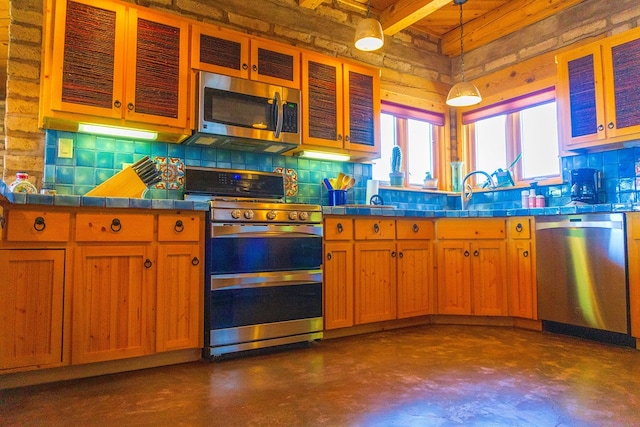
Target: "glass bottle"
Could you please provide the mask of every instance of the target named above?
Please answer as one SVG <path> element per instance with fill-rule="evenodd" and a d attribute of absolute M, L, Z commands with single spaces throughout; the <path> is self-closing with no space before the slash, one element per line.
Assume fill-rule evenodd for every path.
<path fill-rule="evenodd" d="M 462 184 L 462 175 L 464 162 L 461 161 L 457 162 L 451 162 L 452 174 L 452 186 L 451 190 L 454 192 L 459 192 L 463 189 L 461 188 Z"/>
<path fill-rule="evenodd" d="M 15 193 L 26 193 L 33 194 L 37 193 L 36 187 L 28 180 L 29 176 L 27 172 L 17 172 L 15 181 L 9 185 L 9 191 Z"/>

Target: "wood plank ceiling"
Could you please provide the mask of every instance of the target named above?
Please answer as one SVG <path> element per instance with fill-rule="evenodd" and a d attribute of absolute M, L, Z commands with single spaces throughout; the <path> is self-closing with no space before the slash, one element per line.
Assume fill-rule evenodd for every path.
<path fill-rule="evenodd" d="M 468 0 L 463 6 L 464 40 L 465 51 L 470 51 L 557 13 L 580 2 L 582 0 Z M 432 35 L 440 39 L 443 54 L 453 57 L 460 55 L 460 7 L 451 0 L 370 0 L 371 15 L 380 19 L 385 35 L 392 35 L 407 28 Z M 366 11 L 368 0 L 337 0 L 345 5 Z M 316 8 L 326 0 L 298 0 L 299 7 Z"/>

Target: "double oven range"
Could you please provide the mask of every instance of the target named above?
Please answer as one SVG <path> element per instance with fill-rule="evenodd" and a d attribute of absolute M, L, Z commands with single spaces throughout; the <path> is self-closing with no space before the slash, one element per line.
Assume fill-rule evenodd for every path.
<path fill-rule="evenodd" d="M 205 341 L 204 356 L 210 359 L 230 353 L 321 339 L 323 326 L 322 307 L 322 222 L 320 205 L 284 203 L 284 179 L 283 174 L 251 171 L 187 167 L 185 179 L 185 198 L 210 201 L 211 210 L 206 242 L 205 313 Z"/>

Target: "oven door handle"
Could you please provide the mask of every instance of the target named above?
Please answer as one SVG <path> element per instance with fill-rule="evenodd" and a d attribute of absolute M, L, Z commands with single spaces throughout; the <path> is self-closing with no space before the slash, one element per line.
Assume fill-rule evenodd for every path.
<path fill-rule="evenodd" d="M 235 289 L 240 289 L 264 287 L 289 286 L 294 285 L 322 283 L 322 269 L 316 270 L 292 271 L 261 273 L 230 274 L 216 275 L 211 275 L 211 291 L 217 291 Z"/>
<path fill-rule="evenodd" d="M 311 237 L 322 237 L 322 226 L 307 226 L 267 225 L 263 226 L 259 225 L 212 225 L 211 230 L 211 237 L 245 237 L 249 238 L 272 237 L 284 237 L 288 238 Z"/>

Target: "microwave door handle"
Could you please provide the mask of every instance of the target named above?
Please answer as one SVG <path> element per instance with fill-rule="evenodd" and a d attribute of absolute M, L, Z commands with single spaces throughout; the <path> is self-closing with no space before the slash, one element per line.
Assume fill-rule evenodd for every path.
<path fill-rule="evenodd" d="M 283 122 L 283 110 L 281 107 L 280 96 L 279 92 L 275 92 L 273 102 L 274 113 L 274 117 L 276 121 L 276 125 L 274 131 L 274 137 L 279 138 L 282 130 Z"/>

